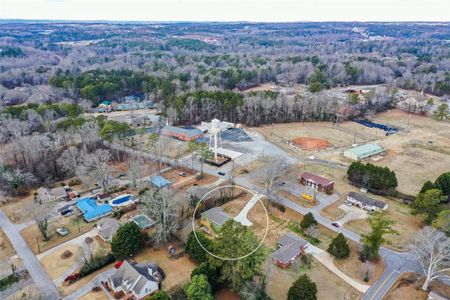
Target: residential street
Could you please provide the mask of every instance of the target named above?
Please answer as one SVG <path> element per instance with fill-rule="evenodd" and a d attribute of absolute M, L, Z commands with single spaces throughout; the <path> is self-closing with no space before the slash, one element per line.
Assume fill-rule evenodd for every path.
<path fill-rule="evenodd" d="M 10 222 L 10 221 L 0 208 L 0 226 L 10 240 L 20 259 L 22 259 L 24 265 L 35 283 L 40 290 L 45 299 L 53 300 L 54 299 L 60 299 L 60 295 L 58 291 L 50 278 L 42 267 L 39 261 L 20 234 L 16 226 Z"/>

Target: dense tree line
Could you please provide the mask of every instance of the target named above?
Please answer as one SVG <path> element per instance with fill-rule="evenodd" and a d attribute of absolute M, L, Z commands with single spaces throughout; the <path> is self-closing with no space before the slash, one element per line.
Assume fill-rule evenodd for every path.
<path fill-rule="evenodd" d="M 350 166 L 347 171 L 347 175 L 349 180 L 368 189 L 372 191 L 376 191 L 384 193 L 391 193 L 394 191 L 398 184 L 395 172 L 386 167 L 377 166 L 369 163 L 365 164 L 361 162 L 353 162 Z"/>

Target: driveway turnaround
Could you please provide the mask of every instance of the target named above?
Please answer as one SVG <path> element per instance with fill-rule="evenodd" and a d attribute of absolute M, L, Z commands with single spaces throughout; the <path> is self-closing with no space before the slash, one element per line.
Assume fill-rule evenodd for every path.
<path fill-rule="evenodd" d="M 60 295 L 57 289 L 48 275 L 42 267 L 39 261 L 28 246 L 16 227 L 0 209 L 0 226 L 9 239 L 15 250 L 37 286 L 40 290 L 45 299 L 51 300 L 60 299 Z"/>

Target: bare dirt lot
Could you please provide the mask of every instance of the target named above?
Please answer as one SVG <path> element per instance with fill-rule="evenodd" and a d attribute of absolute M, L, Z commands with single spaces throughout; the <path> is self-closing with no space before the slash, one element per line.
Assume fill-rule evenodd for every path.
<path fill-rule="evenodd" d="M 330 271 L 313 257 L 310 268 L 305 267 L 298 259 L 290 268 L 284 270 L 272 264 L 270 260 L 266 263 L 268 264 L 267 271 L 268 276 L 267 281 L 267 289 L 268 295 L 274 299 L 287 299 L 287 294 L 294 281 L 301 275 L 306 273 L 316 284 L 318 290 L 317 299 L 361 299 L 362 295 L 343 280 Z"/>
<path fill-rule="evenodd" d="M 292 143 L 299 147 L 303 150 L 309 151 L 313 151 L 323 149 L 325 149 L 332 146 L 332 144 L 327 140 L 318 138 L 308 137 L 296 137 L 292 139 Z"/>

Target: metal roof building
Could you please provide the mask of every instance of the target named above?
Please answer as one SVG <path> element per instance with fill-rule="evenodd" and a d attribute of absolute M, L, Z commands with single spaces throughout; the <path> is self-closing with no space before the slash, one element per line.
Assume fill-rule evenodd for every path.
<path fill-rule="evenodd" d="M 355 147 L 344 152 L 344 156 L 350 158 L 354 160 L 360 160 L 379 154 L 384 152 L 383 148 L 377 144 L 366 144 L 361 146 Z"/>
<path fill-rule="evenodd" d="M 96 200 L 93 199 L 88 197 L 87 197 L 79 199 L 76 203 L 77 208 L 82 211 L 84 219 L 88 222 L 90 222 L 112 213 L 112 208 L 109 204 L 105 204 L 97 205 Z"/>

